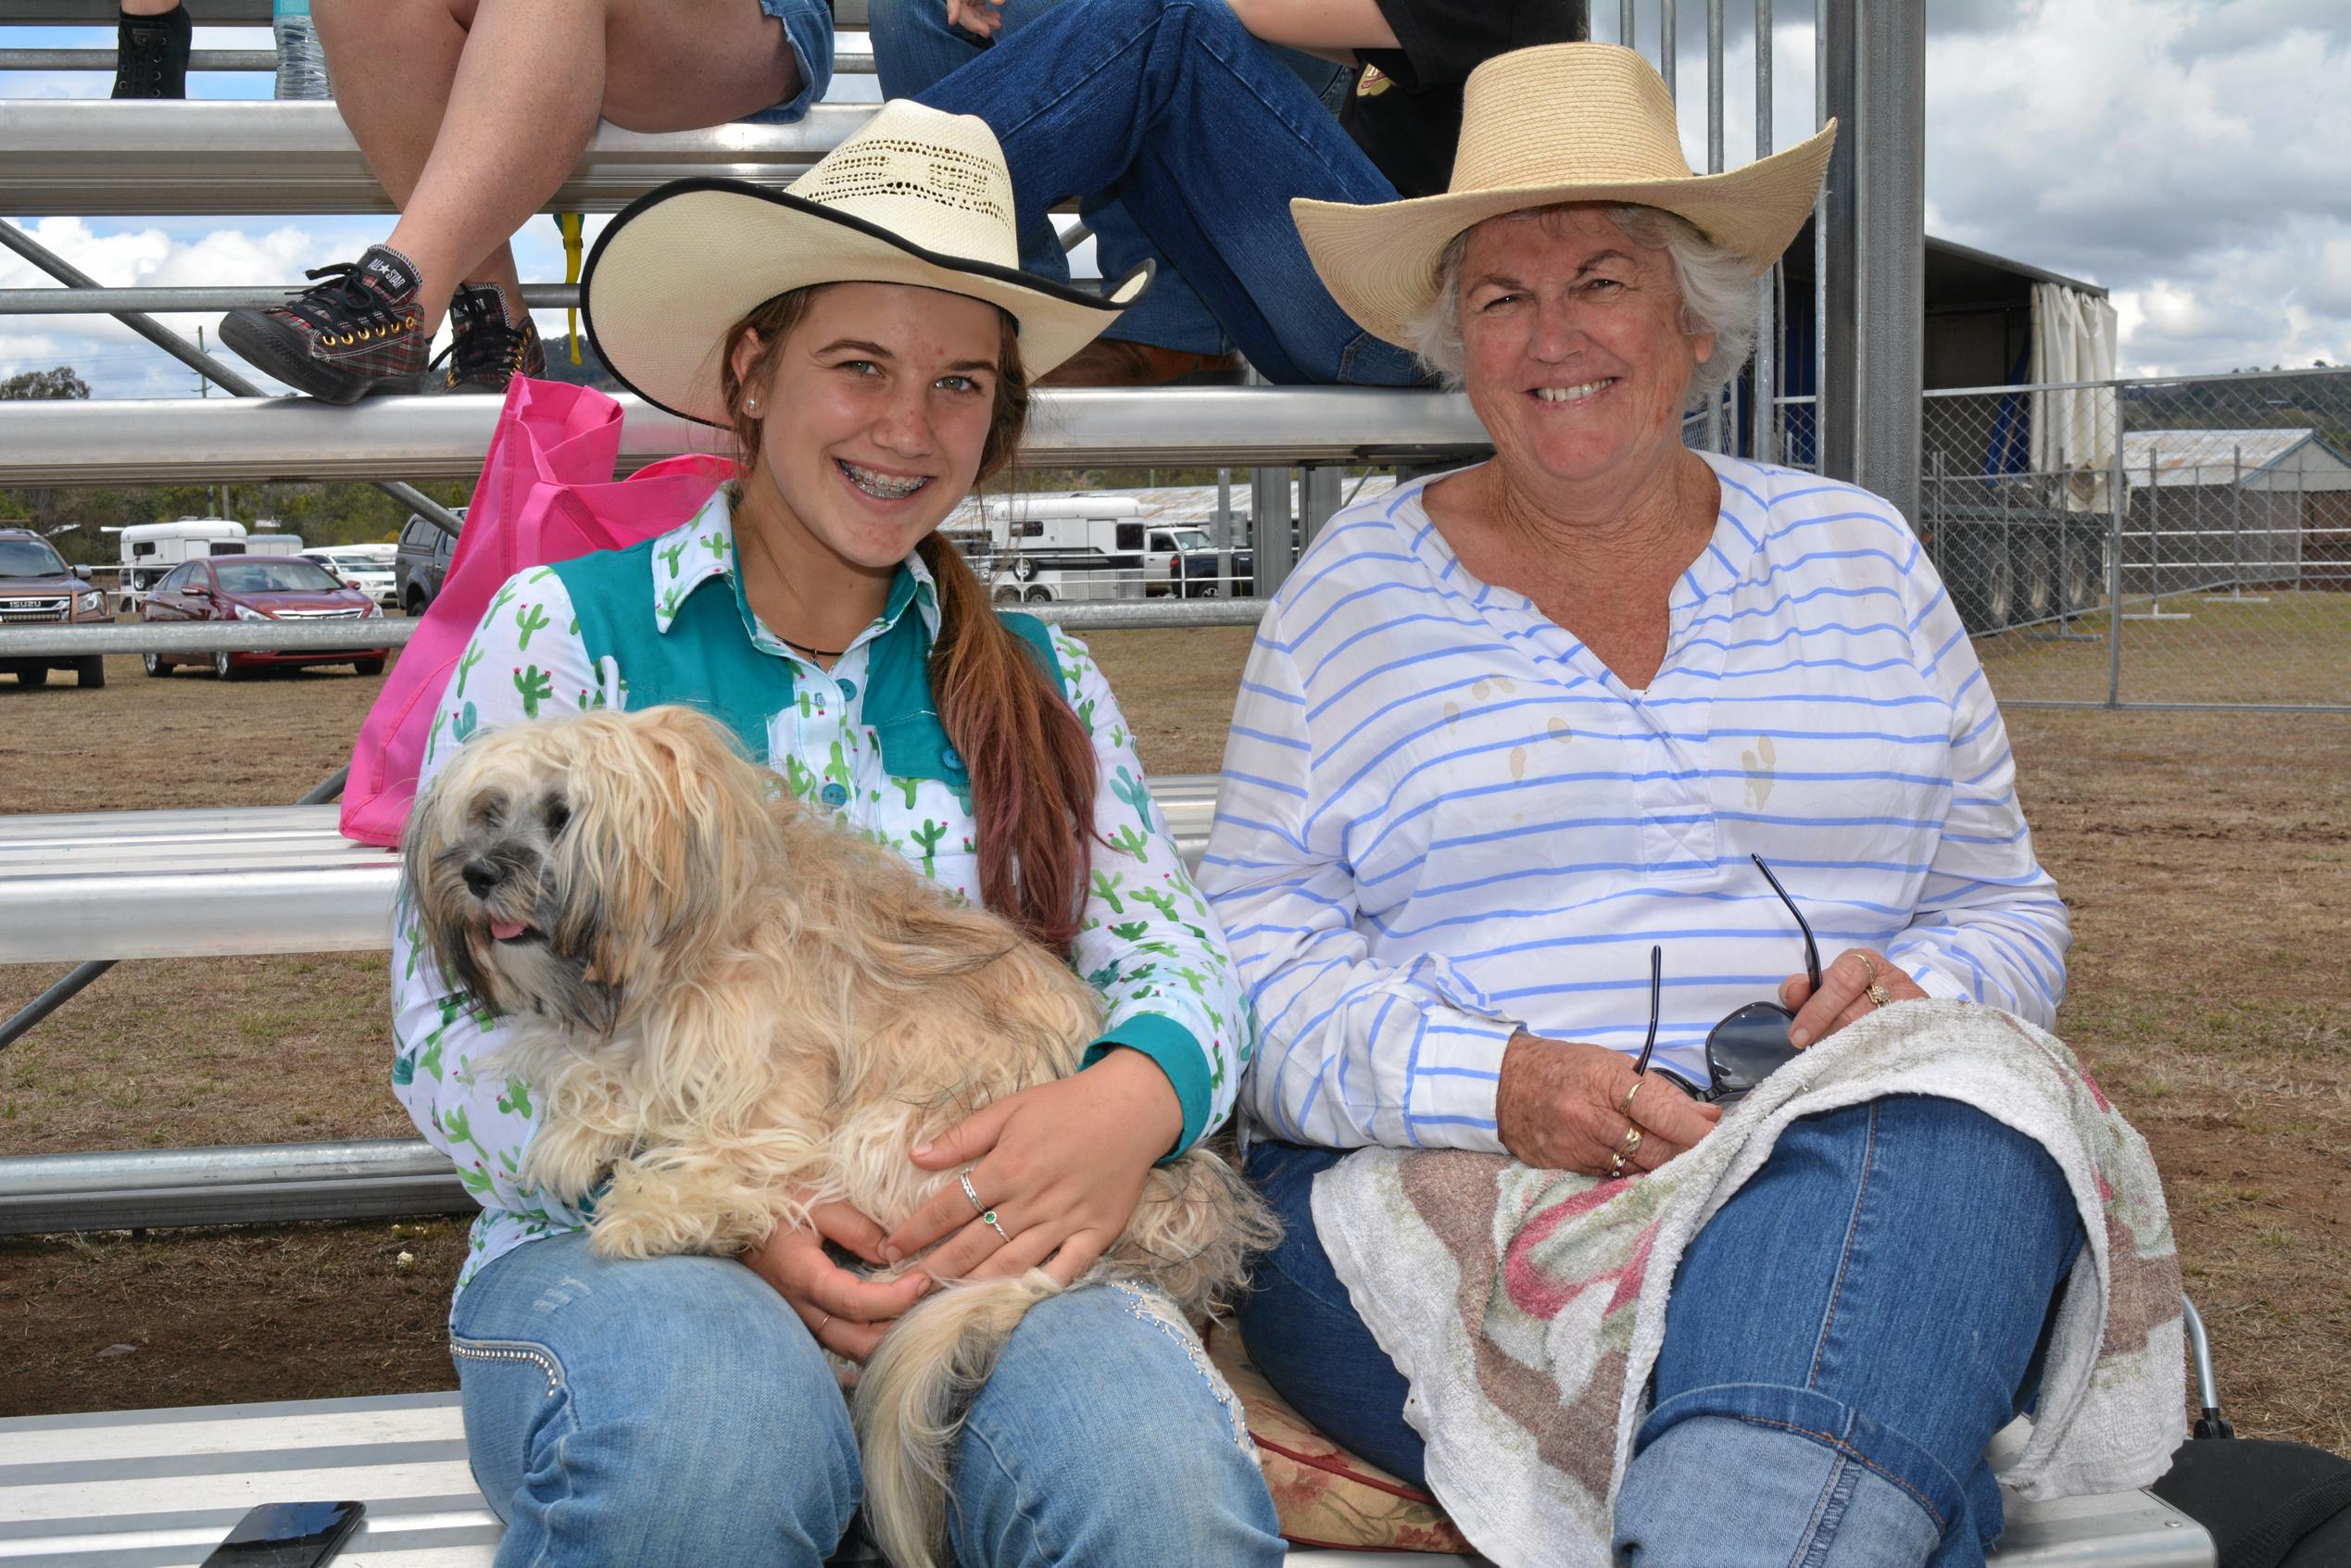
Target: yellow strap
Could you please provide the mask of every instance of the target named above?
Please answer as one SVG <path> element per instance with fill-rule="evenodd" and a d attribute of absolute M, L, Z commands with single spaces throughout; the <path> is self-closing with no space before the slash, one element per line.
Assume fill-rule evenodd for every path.
<path fill-rule="evenodd" d="M 559 226 L 562 234 L 566 257 L 566 284 L 578 283 L 583 262 L 582 215 L 578 213 L 558 214 Z M 576 307 L 567 310 L 567 327 L 570 338 L 570 361 L 575 368 L 583 363 L 578 328 L 578 314 Z"/>

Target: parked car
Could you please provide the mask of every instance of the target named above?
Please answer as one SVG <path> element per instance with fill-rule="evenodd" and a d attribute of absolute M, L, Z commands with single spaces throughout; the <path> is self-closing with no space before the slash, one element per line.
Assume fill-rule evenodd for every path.
<path fill-rule="evenodd" d="M 371 548 L 360 546 L 320 546 L 299 552 L 302 558 L 316 562 L 349 586 L 363 590 L 380 606 L 387 609 L 396 607 L 400 596 L 394 564 Z"/>
<path fill-rule="evenodd" d="M 249 557 L 190 560 L 153 585 L 143 605 L 143 620 L 148 622 L 197 622 L 339 619 L 378 621 L 384 612 L 365 591 L 347 586 L 317 563 L 296 557 Z M 380 674 L 389 652 L 386 646 L 348 649 L 308 649 L 276 651 L 217 651 L 208 655 L 148 653 L 143 659 L 149 676 L 167 676 L 179 664 L 208 664 L 218 679 L 235 679 L 260 667 L 351 663 L 360 675 Z"/>
<path fill-rule="evenodd" d="M 411 514 L 401 531 L 395 559 L 397 603 L 409 616 L 421 616 L 443 587 L 456 539 L 421 514 Z M 467 508 L 454 508 L 454 515 L 462 522 Z"/>
<path fill-rule="evenodd" d="M 36 533 L 21 528 L 0 528 L 0 624 L 12 627 L 112 621 L 106 594 L 91 586 L 88 566 L 68 566 L 57 550 Z M 44 685 L 52 670 L 72 670 L 82 687 L 101 687 L 106 684 L 103 655 L 19 656 L 0 659 L 0 673 L 13 673 L 20 686 Z"/>

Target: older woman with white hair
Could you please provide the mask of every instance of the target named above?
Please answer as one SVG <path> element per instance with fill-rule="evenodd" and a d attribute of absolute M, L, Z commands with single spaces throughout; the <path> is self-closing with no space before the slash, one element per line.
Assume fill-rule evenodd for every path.
<path fill-rule="evenodd" d="M 1444 1419 L 1362 1309 L 1380 1267 L 1340 1271 L 1316 1176 L 1364 1146 L 1504 1152 L 1527 1167 L 1601 1178 L 1603 1199 L 1723 1131 L 1724 1104 L 1793 1052 L 1918 998 L 1966 998 L 2046 1026 L 2064 988 L 2068 913 L 2030 847 L 2001 719 L 1947 595 L 1895 508 L 1850 484 L 1683 446 L 1683 414 L 1734 379 L 1755 337 L 1754 285 L 1812 209 L 1834 131 L 1729 175 L 1690 175 L 1664 84 L 1630 50 L 1578 43 L 1502 55 L 1473 76 L 1451 194 L 1379 207 L 1297 202 L 1298 227 L 1330 293 L 1369 332 L 1414 349 L 1468 396 L 1494 441 L 1493 458 L 1354 506 L 1332 519 L 1274 601 L 1243 678 L 1203 879 L 1249 985 L 1262 1034 L 1244 1095 L 1258 1134 L 1249 1162 L 1290 1226 L 1240 1322 L 1249 1353 L 1279 1391 L 1336 1441 L 1415 1482 Z M 1908 1092 L 1794 1121 L 1682 1253 L 1612 1530 L 1616 1561 L 1647 1565 L 1978 1563 L 2003 1522 L 1985 1443 L 2034 1396 L 2044 1328 L 2084 1241 L 2076 1194 L 2044 1146 L 1962 1100 Z M 1466 1377 L 1493 1388 L 1522 1375 L 1531 1350 L 1478 1344 Z M 1515 1240 L 1494 1263 L 1494 1298 L 1523 1294 Z M 1513 1559 L 1471 1524 L 1479 1507 L 1438 1488 L 1481 1551 Z M 1790 973 L 1817 934 L 1835 957 Z"/>

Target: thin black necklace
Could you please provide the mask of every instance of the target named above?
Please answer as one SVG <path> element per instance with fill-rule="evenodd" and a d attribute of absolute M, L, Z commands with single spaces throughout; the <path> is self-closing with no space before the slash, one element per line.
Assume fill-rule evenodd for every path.
<path fill-rule="evenodd" d="M 823 650 L 778 637 L 778 641 L 783 641 L 787 647 L 815 659 L 841 657 L 848 650 Z"/>

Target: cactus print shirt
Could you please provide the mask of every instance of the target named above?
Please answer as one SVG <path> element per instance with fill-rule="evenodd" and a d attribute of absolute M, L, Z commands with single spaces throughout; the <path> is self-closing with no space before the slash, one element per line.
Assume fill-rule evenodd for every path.
<path fill-rule="evenodd" d="M 1057 631 L 1051 635 L 1066 695 L 1095 744 L 1100 781 L 1090 892 L 1072 964 L 1103 996 L 1106 1023 L 1090 1060 L 1116 1044 L 1142 1051 L 1165 1070 L 1184 1109 L 1183 1148 L 1224 1123 L 1251 1052 L 1250 1021 L 1214 915 L 1196 890 L 1147 787 L 1133 736 L 1103 676 L 1082 643 Z M 875 654 L 904 644 L 883 636 L 903 614 L 918 614 L 937 635 L 935 587 L 918 558 L 909 558 L 883 612 L 828 671 L 797 656 L 744 609 L 741 631 L 760 651 L 793 662 L 793 702 L 768 719 L 766 761 L 801 801 L 897 849 L 951 897 L 979 898 L 974 822 L 955 788 L 943 779 L 892 777 L 861 703 Z M 461 1178 L 484 1206 L 458 1291 L 487 1262 L 520 1243 L 580 1227 L 584 1212 L 522 1185 L 517 1173 L 539 1109 L 528 1083 L 473 1073 L 471 1064 L 496 1048 L 502 1025 L 437 972 L 404 897 L 396 913 L 392 965 L 396 1092 L 427 1139 L 451 1156 Z M 628 705 L 628 675 L 614 658 L 593 661 L 563 581 L 545 567 L 513 577 L 496 597 L 446 689 L 424 759 L 421 788 L 472 733 L 561 712 Z M 733 533 L 723 490 L 690 521 L 655 543 L 646 588 L 662 636 L 687 596 L 698 591 L 734 593 Z"/>

